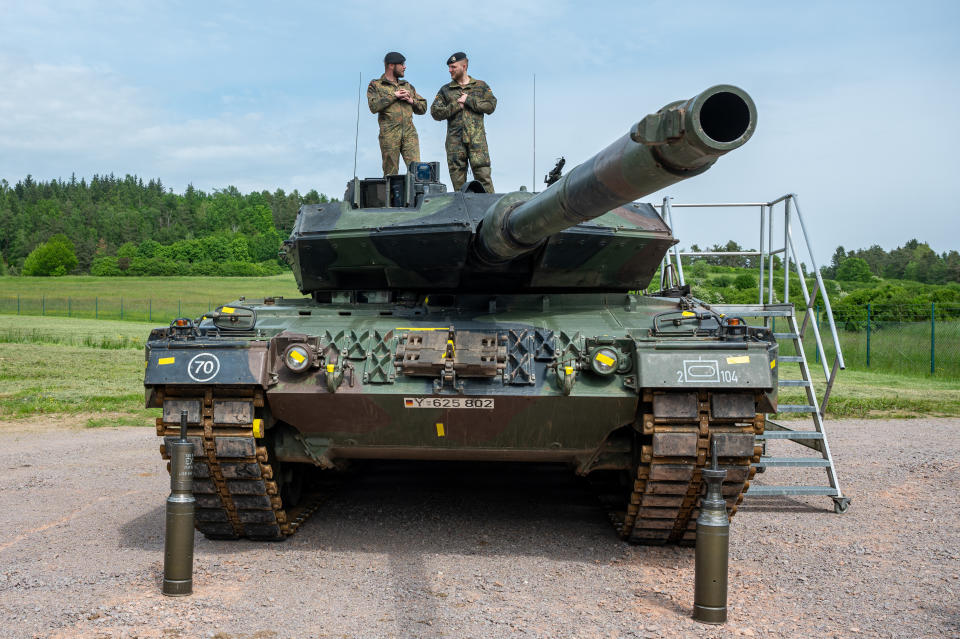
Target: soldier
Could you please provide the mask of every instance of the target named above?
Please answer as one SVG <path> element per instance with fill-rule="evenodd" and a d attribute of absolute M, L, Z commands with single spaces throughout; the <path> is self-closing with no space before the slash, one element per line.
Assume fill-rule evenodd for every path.
<path fill-rule="evenodd" d="M 370 112 L 377 114 L 380 131 L 378 138 L 382 156 L 383 175 L 398 174 L 398 156 L 402 155 L 405 165 L 420 161 L 419 140 L 412 118 L 412 114 L 422 115 L 426 112 L 427 104 L 425 99 L 417 93 L 413 85 L 402 79 L 406 68 L 404 56 L 397 52 L 388 52 L 384 59 L 384 74 L 369 83 L 367 95 Z"/>
<path fill-rule="evenodd" d="M 446 150 L 449 170 L 454 190 L 459 190 L 466 181 L 468 161 L 473 173 L 474 178 L 481 183 L 487 192 L 494 192 L 491 176 L 489 154 L 484 127 L 483 116 L 494 112 L 497 101 L 486 82 L 467 76 L 468 60 L 464 52 L 456 52 L 446 60 L 452 81 L 441 88 L 431 106 L 431 115 L 436 120 L 447 120 Z"/>

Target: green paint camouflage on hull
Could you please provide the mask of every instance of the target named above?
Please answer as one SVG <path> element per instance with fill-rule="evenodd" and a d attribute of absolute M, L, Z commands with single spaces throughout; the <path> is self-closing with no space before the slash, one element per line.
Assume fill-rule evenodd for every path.
<path fill-rule="evenodd" d="M 561 459 L 585 464 L 613 430 L 635 423 L 643 389 L 680 390 L 709 387 L 763 394 L 772 403 L 776 387 L 776 343 L 768 340 L 703 336 L 652 334 L 655 315 L 678 310 L 677 299 L 620 294 L 561 294 L 483 297 L 464 295 L 450 308 L 425 304 L 402 307 L 392 303 L 318 304 L 310 300 L 236 301 L 226 308 L 251 308 L 257 312 L 256 334 L 243 337 L 215 329 L 208 319 L 209 336 L 190 340 L 151 339 L 148 343 L 145 383 L 149 388 L 160 386 L 229 388 L 252 383 L 266 394 L 266 431 L 281 422 L 307 437 L 326 440 L 327 447 L 346 457 L 376 456 L 367 449 L 410 448 L 405 452 L 384 450 L 383 456 L 438 458 L 436 450 L 514 451 L 510 458 Z M 397 345 L 413 334 L 441 333 L 445 338 L 453 327 L 455 353 L 462 352 L 457 342 L 461 334 L 487 334 L 499 337 L 505 346 L 498 373 L 489 377 L 464 377 L 437 387 L 437 376 L 406 375 L 398 370 Z M 281 353 L 269 345 L 279 337 L 306 344 L 306 336 L 316 337 L 317 362 L 304 373 L 293 373 L 282 362 Z M 623 364 L 617 372 L 608 376 L 595 374 L 586 363 L 590 349 L 605 345 L 615 348 Z M 524 333 L 549 339 L 550 347 L 524 352 L 511 336 Z M 556 368 L 570 363 L 579 370 L 569 393 L 565 393 Z M 409 407 L 404 400 L 456 400 L 445 408 Z M 326 367 L 330 363 L 345 374 L 332 393 L 326 383 Z M 466 399 L 489 399 L 490 407 L 461 406 Z M 195 372 L 188 366 L 215 359 L 216 365 Z M 530 375 L 524 375 L 519 360 L 529 355 Z M 477 456 L 506 458 L 501 454 L 483 452 Z M 443 424 L 443 436 L 438 436 L 436 423 Z M 491 300 L 498 310 L 488 313 Z M 216 375 L 204 379 L 216 367 Z"/>

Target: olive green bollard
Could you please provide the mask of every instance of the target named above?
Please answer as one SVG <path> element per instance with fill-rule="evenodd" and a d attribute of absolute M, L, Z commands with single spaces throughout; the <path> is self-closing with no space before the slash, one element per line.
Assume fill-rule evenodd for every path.
<path fill-rule="evenodd" d="M 187 410 L 181 412 L 180 439 L 170 444 L 171 472 L 171 492 L 166 503 L 166 527 L 165 540 L 163 594 L 169 596 L 184 596 L 192 594 L 192 577 L 194 542 L 195 499 L 192 493 L 193 475 L 193 445 L 187 441 Z"/>
<path fill-rule="evenodd" d="M 717 444 L 714 440 L 712 448 L 712 468 L 702 470 L 702 478 L 707 481 L 707 492 L 702 502 L 697 524 L 695 559 L 695 594 L 693 618 L 703 623 L 716 624 L 726 623 L 727 617 L 727 598 L 729 531 L 729 520 L 726 509 L 726 503 L 722 494 L 722 484 L 727 471 L 718 469 L 717 456 Z"/>

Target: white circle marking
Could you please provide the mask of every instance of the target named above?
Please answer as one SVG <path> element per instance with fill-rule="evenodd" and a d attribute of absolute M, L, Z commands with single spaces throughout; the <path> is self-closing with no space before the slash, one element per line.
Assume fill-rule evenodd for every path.
<path fill-rule="evenodd" d="M 188 374 L 193 381 L 201 382 L 205 382 L 214 378 L 218 373 L 220 369 L 220 362 L 216 355 L 205 352 L 196 355 L 188 362 Z"/>

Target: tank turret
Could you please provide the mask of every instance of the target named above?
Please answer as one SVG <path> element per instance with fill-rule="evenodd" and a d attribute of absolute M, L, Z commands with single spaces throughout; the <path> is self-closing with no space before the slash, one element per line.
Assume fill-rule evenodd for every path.
<path fill-rule="evenodd" d="M 633 201 L 706 170 L 722 155 L 744 144 L 754 133 L 757 118 L 754 103 L 744 91 L 731 85 L 717 85 L 686 101 L 674 102 L 636 122 L 627 133 L 537 195 L 525 191 L 489 195 L 470 182 L 458 193 L 449 193 L 437 179 L 437 163 L 414 164 L 406 175 L 350 181 L 343 201 L 302 207 L 292 233 L 283 248 L 303 293 L 345 290 L 379 290 L 480 292 L 494 290 L 503 293 L 571 290 L 614 291 L 645 288 L 667 250 L 676 242 L 653 207 Z"/>

